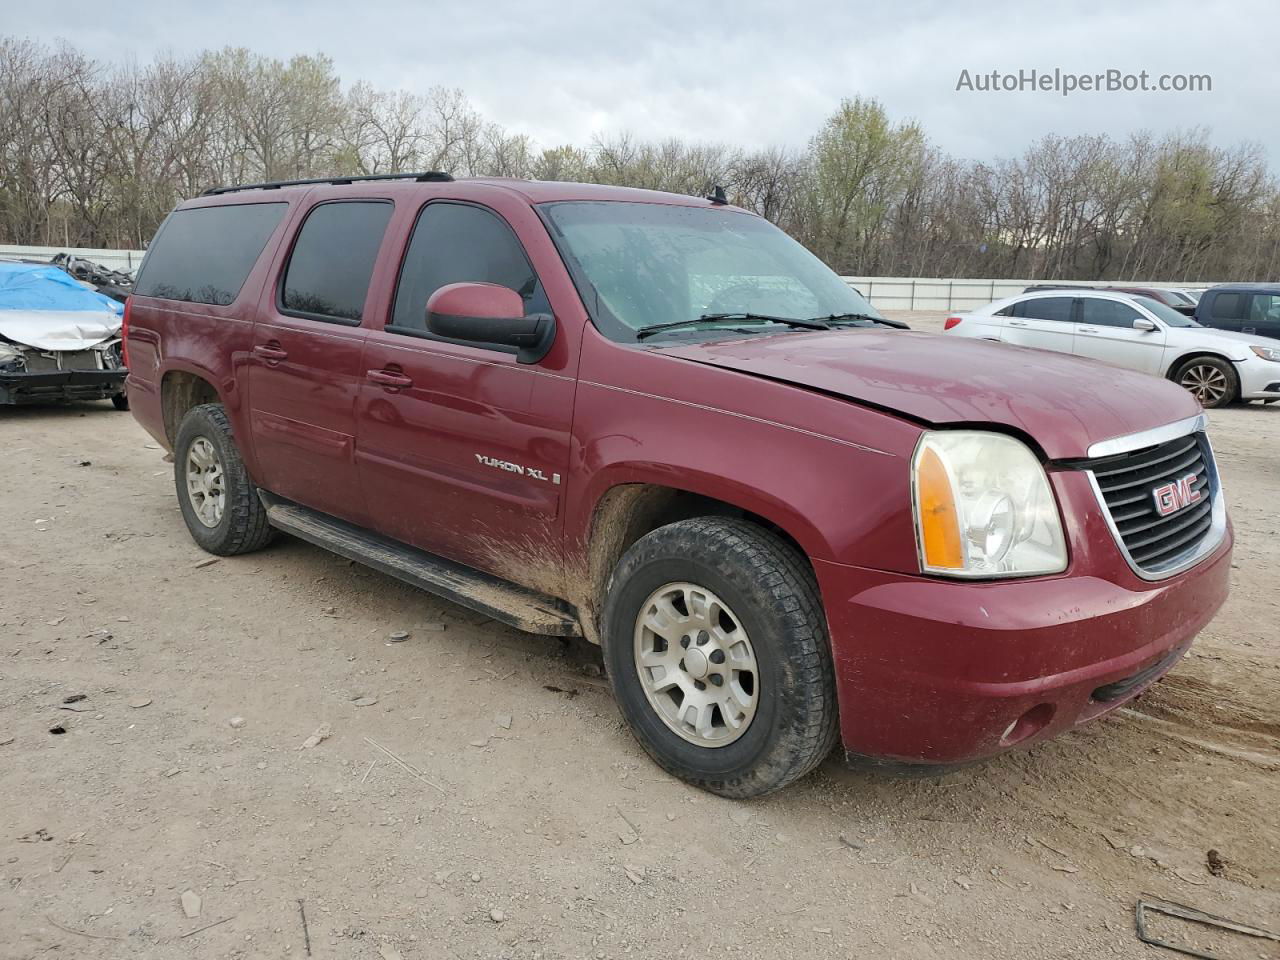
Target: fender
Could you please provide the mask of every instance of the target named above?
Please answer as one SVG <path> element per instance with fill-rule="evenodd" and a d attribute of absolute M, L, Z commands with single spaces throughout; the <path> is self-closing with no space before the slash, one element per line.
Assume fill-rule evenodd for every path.
<path fill-rule="evenodd" d="M 1210 357 L 1234 364 L 1242 362 L 1248 356 L 1233 357 L 1226 353 L 1216 349 L 1196 348 L 1186 348 L 1171 362 L 1165 374 L 1165 379 L 1174 380 L 1179 368 L 1189 360 L 1200 357 Z"/>
<path fill-rule="evenodd" d="M 157 393 L 156 402 L 160 410 L 165 428 L 166 441 L 171 444 L 169 437 L 169 414 L 165 398 L 164 382 L 171 374 L 184 373 L 202 379 L 212 386 L 230 421 L 237 445 L 251 477 L 257 476 L 257 465 L 248 415 L 249 411 L 246 388 L 240 384 L 234 371 L 247 359 L 247 353 L 231 356 L 231 369 L 220 376 L 214 369 L 185 356 L 164 359 L 157 369 L 156 387 Z M 177 421 L 171 425 L 176 434 Z"/>
<path fill-rule="evenodd" d="M 744 482 L 736 483 L 726 490 L 725 478 L 702 469 L 679 467 L 671 462 L 647 461 L 619 461 L 591 474 L 579 497 L 573 498 L 566 520 L 567 551 L 572 552 L 591 538 L 599 506 L 610 491 L 625 485 L 648 485 L 712 499 L 763 518 L 787 533 L 811 557 L 828 557 L 833 550 L 830 541 L 809 519 L 776 494 Z"/>

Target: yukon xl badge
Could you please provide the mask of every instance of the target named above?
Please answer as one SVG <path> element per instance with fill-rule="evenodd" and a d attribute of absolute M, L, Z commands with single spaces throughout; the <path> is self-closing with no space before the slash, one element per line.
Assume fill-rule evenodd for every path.
<path fill-rule="evenodd" d="M 553 473 L 550 478 L 540 469 L 526 466 L 480 454 L 475 454 L 477 461 L 482 465 L 557 485 L 561 484 L 561 476 L 557 473 Z"/>
<path fill-rule="evenodd" d="M 1158 515 L 1162 517 L 1168 516 L 1201 500 L 1202 496 L 1201 491 L 1192 487 L 1198 476 L 1193 473 L 1173 482 L 1154 488 L 1152 494 Z"/>

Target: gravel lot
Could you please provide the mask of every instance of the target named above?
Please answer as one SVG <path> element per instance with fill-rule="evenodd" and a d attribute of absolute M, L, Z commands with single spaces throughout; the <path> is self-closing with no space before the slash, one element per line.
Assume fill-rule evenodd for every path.
<path fill-rule="evenodd" d="M 1232 599 L 1181 665 L 1139 703 L 1051 743 L 932 781 L 847 773 L 834 759 L 800 785 L 759 802 L 725 801 L 682 786 L 649 763 L 621 725 L 592 647 L 522 635 L 287 537 L 263 553 L 211 563 L 186 536 L 162 453 L 128 416 L 104 403 L 0 413 L 0 957 L 578 958 L 651 957 L 1156 957 L 1134 937 L 1133 903 L 1146 893 L 1247 922 L 1280 927 L 1280 593 L 1274 584 L 1280 564 L 1280 404 L 1212 412 L 1213 434 L 1238 536 Z M 1159 929 L 1235 958 L 1279 957 L 1280 942 L 1220 937 L 1170 922 Z M 1210 848 L 1224 863 L 1210 872 Z"/>

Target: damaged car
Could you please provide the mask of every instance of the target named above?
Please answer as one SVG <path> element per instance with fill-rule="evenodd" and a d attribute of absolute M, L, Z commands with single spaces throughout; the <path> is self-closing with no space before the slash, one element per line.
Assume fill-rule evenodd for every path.
<path fill-rule="evenodd" d="M 127 374 L 122 347 L 123 306 L 119 301 L 71 275 L 63 266 L 0 260 L 0 406 L 55 401 L 111 399 L 116 409 L 129 409 L 123 385 Z"/>

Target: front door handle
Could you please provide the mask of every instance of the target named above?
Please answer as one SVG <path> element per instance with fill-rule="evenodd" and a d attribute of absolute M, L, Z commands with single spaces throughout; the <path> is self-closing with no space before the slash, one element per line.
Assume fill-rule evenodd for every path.
<path fill-rule="evenodd" d="M 1012 319 L 1007 321 L 1008 325 L 1011 326 L 1024 327 L 1028 325 L 1025 320 L 1020 320 Z"/>
<path fill-rule="evenodd" d="M 1090 334 L 1096 334 L 1099 332 L 1096 328 L 1084 326 L 1077 327 L 1077 332 L 1081 333 Z"/>
<path fill-rule="evenodd" d="M 254 354 L 264 359 L 268 364 L 275 364 L 287 359 L 287 351 L 281 348 L 278 343 L 273 341 L 265 344 L 258 344 L 254 345 L 253 350 Z"/>
<path fill-rule="evenodd" d="M 392 390 L 403 389 L 412 387 L 413 381 L 410 377 L 395 371 L 383 369 L 367 370 L 367 376 L 370 381 Z"/>

